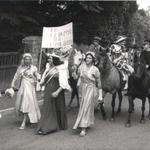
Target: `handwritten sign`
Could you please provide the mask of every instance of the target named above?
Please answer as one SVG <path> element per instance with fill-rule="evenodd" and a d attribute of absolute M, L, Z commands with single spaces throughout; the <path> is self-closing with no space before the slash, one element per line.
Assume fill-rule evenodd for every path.
<path fill-rule="evenodd" d="M 63 26 L 57 27 L 44 27 L 43 29 L 42 44 L 42 48 L 56 48 L 65 47 L 71 45 L 73 45 L 73 27 L 72 23 L 70 23 L 68 24 Z"/>

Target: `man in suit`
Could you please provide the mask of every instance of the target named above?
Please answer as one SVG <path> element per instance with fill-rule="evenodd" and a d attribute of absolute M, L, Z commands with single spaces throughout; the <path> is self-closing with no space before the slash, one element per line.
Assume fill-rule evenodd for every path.
<path fill-rule="evenodd" d="M 150 72 L 150 41 L 146 40 L 145 42 L 144 40 L 143 50 L 140 57 L 141 57 L 141 59 L 145 62 L 146 66 L 146 67 Z"/>

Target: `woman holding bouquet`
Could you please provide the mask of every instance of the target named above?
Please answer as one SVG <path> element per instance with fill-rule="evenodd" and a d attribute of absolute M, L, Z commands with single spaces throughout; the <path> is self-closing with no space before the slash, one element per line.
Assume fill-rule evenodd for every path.
<path fill-rule="evenodd" d="M 37 68 L 33 65 L 32 64 L 32 57 L 30 53 L 25 53 L 23 56 L 21 63 L 21 64 L 18 68 L 13 79 L 11 86 L 12 87 L 10 91 L 16 90 L 16 89 L 18 90 L 16 98 L 16 106 L 17 116 L 23 115 L 23 120 L 19 129 L 23 129 L 26 127 L 26 123 L 27 117 L 28 117 L 31 123 L 37 123 L 39 120 L 41 115 L 40 114 L 40 110 L 37 101 L 35 87 L 36 89 L 36 84 L 38 77 Z"/>

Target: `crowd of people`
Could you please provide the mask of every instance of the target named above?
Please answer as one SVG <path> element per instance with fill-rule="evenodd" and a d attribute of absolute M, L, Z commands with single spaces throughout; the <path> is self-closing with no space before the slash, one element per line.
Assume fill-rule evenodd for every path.
<path fill-rule="evenodd" d="M 68 66 L 67 62 L 63 61 L 61 56 L 57 55 L 56 53 L 52 53 L 47 56 L 48 63 L 46 64 L 46 68 L 41 78 L 37 70 L 36 66 L 33 65 L 32 57 L 30 53 L 25 53 L 22 58 L 21 63 L 16 72 L 11 85 L 11 88 L 5 91 L 6 95 L 13 96 L 17 90 L 16 106 L 17 118 L 22 117 L 22 122 L 19 129 L 25 129 L 27 119 L 29 118 L 30 123 L 37 123 L 37 134 L 45 135 L 59 130 L 65 130 L 68 128 L 67 121 L 67 116 L 65 100 L 65 91 L 70 91 L 71 93 L 71 88 L 69 84 L 69 77 Z M 85 136 L 87 132 L 87 128 L 94 124 L 94 102 L 97 101 L 100 103 L 103 102 L 102 89 L 101 85 L 100 72 L 96 65 L 96 55 L 98 51 L 105 51 L 106 49 L 100 46 L 99 42 L 102 38 L 95 37 L 92 45 L 87 52 L 83 61 L 79 67 L 74 73 L 74 76 L 78 79 L 77 86 L 81 93 L 80 98 L 80 105 L 78 113 L 77 118 L 73 127 L 74 130 L 81 129 L 80 136 Z M 122 81 L 127 80 L 127 76 L 132 74 L 134 72 L 133 65 L 129 64 L 128 57 L 128 53 L 126 49 L 125 44 L 126 37 L 120 36 L 112 45 L 107 52 L 112 62 L 118 69 L 122 75 Z M 44 100 L 41 112 L 37 103 L 36 91 L 36 85 L 38 81 L 41 87 L 45 86 L 44 87 Z M 150 46 L 149 42 L 145 42 L 144 46 L 144 50 L 141 54 L 141 56 L 146 62 L 148 70 L 150 67 L 150 50 Z"/>

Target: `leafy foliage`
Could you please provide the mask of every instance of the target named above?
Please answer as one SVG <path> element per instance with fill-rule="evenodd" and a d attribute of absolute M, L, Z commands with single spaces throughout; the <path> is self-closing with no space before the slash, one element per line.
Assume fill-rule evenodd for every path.
<path fill-rule="evenodd" d="M 129 27 L 131 33 L 134 35 L 136 44 L 139 47 L 141 47 L 143 43 L 143 42 L 145 39 L 150 40 L 150 16 L 143 10 L 138 10 L 133 16 L 133 17 L 129 25 L 130 29 Z"/>
<path fill-rule="evenodd" d="M 15 51 L 21 48 L 22 44 L 21 40 L 25 37 L 31 35 L 42 35 L 42 26 L 59 26 L 68 23 L 72 21 L 74 24 L 74 41 L 79 44 L 82 43 L 86 44 L 90 44 L 92 39 L 94 35 L 100 35 L 103 39 L 103 45 L 106 46 L 109 42 L 114 40 L 115 36 L 119 34 L 125 34 L 130 36 L 131 28 L 129 31 L 129 25 L 132 19 L 133 14 L 137 11 L 137 6 L 135 1 L 91 1 L 90 2 L 84 1 L 50 1 L 44 0 L 39 3 L 36 1 L 14 1 L 0 2 L 0 37 L 2 40 L 0 44 L 1 46 L 1 51 Z"/>

